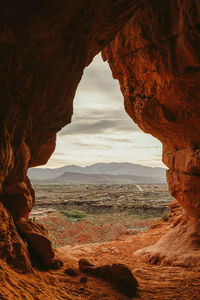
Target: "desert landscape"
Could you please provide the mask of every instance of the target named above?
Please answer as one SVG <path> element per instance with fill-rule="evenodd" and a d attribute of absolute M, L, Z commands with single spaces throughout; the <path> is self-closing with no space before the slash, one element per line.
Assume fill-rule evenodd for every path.
<path fill-rule="evenodd" d="M 105 185 L 69 185 L 34 185 L 36 196 L 36 203 L 29 217 L 46 226 L 49 232 L 50 238 L 55 247 L 78 244 L 100 242 L 105 242 L 115 240 L 123 235 L 135 235 L 148 229 L 158 220 L 163 218 L 163 221 L 168 221 L 168 217 L 169 210 L 168 205 L 173 199 L 170 195 L 166 184 L 149 185 L 145 184 L 141 185 L 129 185 L 125 184 L 117 185 L 109 184 Z"/>

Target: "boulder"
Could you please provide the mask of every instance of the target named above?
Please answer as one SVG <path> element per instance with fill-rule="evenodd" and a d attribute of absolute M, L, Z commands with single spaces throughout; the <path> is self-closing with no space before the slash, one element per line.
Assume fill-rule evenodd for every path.
<path fill-rule="evenodd" d="M 128 267 L 122 264 L 103 265 L 99 266 L 95 266 L 89 262 L 85 259 L 80 259 L 79 262 L 79 267 L 80 271 L 84 272 L 103 279 L 108 282 L 112 283 L 119 291 L 127 296 L 132 298 L 132 297 L 136 296 L 137 293 L 138 283 L 136 279 Z"/>
<path fill-rule="evenodd" d="M 23 218 L 22 218 L 16 222 L 16 225 L 21 234 L 24 236 L 29 246 L 29 250 L 33 258 L 38 258 L 36 259 L 40 261 L 40 266 L 50 269 L 55 269 L 60 268 L 63 264 L 61 260 L 57 259 L 55 259 L 55 255 L 50 241 L 49 238 L 47 229 L 42 225 L 35 222 L 29 219 Z"/>

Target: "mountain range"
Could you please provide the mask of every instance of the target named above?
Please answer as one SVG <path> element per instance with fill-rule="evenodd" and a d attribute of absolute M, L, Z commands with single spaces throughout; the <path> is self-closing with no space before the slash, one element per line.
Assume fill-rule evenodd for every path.
<path fill-rule="evenodd" d="M 79 184 L 83 183 L 88 184 L 107 184 L 136 183 L 166 183 L 166 169 L 162 168 L 155 167 L 155 168 L 125 162 L 121 163 L 114 163 L 99 163 L 88 166 L 82 167 L 75 165 L 67 165 L 63 167 L 51 169 L 49 168 L 33 168 L 29 169 L 28 174 L 33 183 L 38 183 L 45 184 L 49 183 L 51 184 L 55 183 L 62 184 L 68 183 Z"/>

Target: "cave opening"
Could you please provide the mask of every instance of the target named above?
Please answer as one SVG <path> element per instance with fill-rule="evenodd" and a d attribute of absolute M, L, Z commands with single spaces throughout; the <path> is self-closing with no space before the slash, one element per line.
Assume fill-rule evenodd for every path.
<path fill-rule="evenodd" d="M 139 295 L 143 299 L 177 298 L 190 299 L 199 299 L 200 215 L 199 195 L 200 191 L 199 95 L 200 89 L 199 80 L 200 64 L 199 19 L 200 11 L 199 0 L 128 1 L 124 0 L 106 1 L 77 1 L 30 1 L 19 0 L 14 4 L 6 0 L 1 5 L 1 19 L 0 49 L 2 60 L 0 65 L 1 87 L 1 104 L 0 185 L 1 189 L 0 214 L 0 254 L 1 262 L 0 275 L 3 283 L 0 288 L 0 297 L 5 299 L 43 297 L 70 299 L 81 294 L 83 299 L 91 298 L 96 300 L 96 293 L 108 300 L 111 292 L 113 299 L 122 299 L 110 288 L 105 296 L 106 286 L 90 278 L 78 274 L 74 282 L 66 279 L 61 260 L 65 261 L 65 266 L 74 265 L 79 261 L 79 272 L 82 267 L 98 273 L 99 269 L 84 260 L 80 260 L 80 256 L 84 256 L 94 263 L 103 264 L 108 272 L 115 275 L 123 270 L 127 274 L 127 269 L 121 268 L 115 262 L 126 263 L 133 271 L 139 283 Z M 67 247 L 61 252 L 53 250 L 45 228 L 40 223 L 27 218 L 35 203 L 35 194 L 27 175 L 28 168 L 45 164 L 54 151 L 56 134 L 66 125 L 70 123 L 73 109 L 73 99 L 84 69 L 101 50 L 103 59 L 108 62 L 112 70 L 113 78 L 118 79 L 125 102 L 125 108 L 131 118 L 147 133 L 151 134 L 162 142 L 163 148 L 162 159 L 168 168 L 167 179 L 171 195 L 177 199 L 171 205 L 171 219 L 165 223 L 161 221 L 148 231 L 137 236 L 129 236 L 115 243 L 82 247 Z M 33 249 L 48 270 L 62 268 L 57 273 L 46 272 L 44 276 L 34 269 L 30 257 Z M 30 276 L 20 277 L 19 272 L 24 273 L 30 272 Z M 79 288 L 81 284 L 86 284 L 87 288 Z M 90 288 L 95 283 L 95 291 Z M 106 266 L 111 263 L 113 268 Z"/>
<path fill-rule="evenodd" d="M 28 175 L 34 185 L 36 196 L 35 206 L 29 217 L 42 222 L 42 217 L 49 216 L 49 220 L 45 219 L 44 223 L 49 229 L 53 244 L 58 247 L 73 243 L 93 242 L 113 240 L 125 233 L 130 234 L 135 234 L 142 230 L 149 228 L 156 218 L 168 213 L 167 205 L 172 200 L 167 189 L 165 170 L 161 161 L 161 143 L 150 135 L 145 133 L 133 122 L 124 109 L 123 97 L 117 81 L 113 79 L 111 71 L 107 63 L 103 62 L 101 55 L 99 53 L 85 70 L 75 96 L 72 123 L 63 128 L 57 135 L 57 145 L 54 153 L 44 167 L 29 169 Z M 65 223 L 66 232 L 62 230 L 62 241 L 49 225 L 50 220 L 58 222 L 59 217 L 63 227 Z M 108 225 L 104 233 L 101 229 L 96 237 L 91 235 L 90 230 L 97 230 L 95 222 L 103 226 L 107 221 Z M 84 227 L 85 235 L 81 238 L 82 230 L 79 234 L 75 234 L 88 219 L 88 227 Z M 73 226 L 75 237 L 68 234 Z M 109 230 L 113 232 L 113 236 L 108 234 Z M 122 219 L 118 228 L 120 215 Z M 58 211 L 58 215 L 54 216 L 55 211 Z M 56 231 L 60 232 L 59 225 Z M 151 197 L 156 198 L 153 202 Z M 41 185 L 46 185 L 42 189 Z M 113 222 L 113 226 L 109 225 Z"/>
<path fill-rule="evenodd" d="M 66 165 L 71 165 L 86 166 L 98 163 L 127 162 L 152 167 L 166 167 L 162 162 L 162 146 L 159 140 L 155 139 L 152 135 L 144 133 L 131 119 L 125 111 L 123 97 L 117 80 L 113 79 L 111 71 L 107 63 L 104 63 L 99 53 L 85 70 L 82 78 L 77 89 L 73 104 L 73 110 L 72 123 L 64 127 L 57 135 L 56 147 L 54 152 L 44 168 L 57 168 Z"/>

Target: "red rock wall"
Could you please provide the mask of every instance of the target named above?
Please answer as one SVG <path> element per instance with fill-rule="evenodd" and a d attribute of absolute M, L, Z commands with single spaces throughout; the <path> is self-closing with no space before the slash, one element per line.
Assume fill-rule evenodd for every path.
<path fill-rule="evenodd" d="M 124 0 L 103 0 L 99 1 L 91 0 L 57 0 L 19 0 L 13 1 L 5 0 L 0 2 L 0 95 L 0 190 L 1 200 L 12 215 L 16 221 L 23 217 L 27 218 L 34 203 L 34 193 L 26 176 L 28 167 L 45 164 L 48 160 L 55 148 L 56 133 L 64 126 L 70 122 L 73 111 L 72 104 L 77 86 L 82 76 L 84 68 L 91 62 L 93 58 L 115 35 L 130 18 L 139 5 L 148 1 Z M 4 213 L 5 208 L 1 207 L 0 212 Z M 1 217 L 0 224 L 4 222 Z"/>
<path fill-rule="evenodd" d="M 0 172 L 1 184 L 3 184 L 3 190 L 15 182 L 23 181 L 25 177 L 28 167 L 40 165 L 47 162 L 55 147 L 56 133 L 71 120 L 73 110 L 72 103 L 77 86 L 82 76 L 84 67 L 90 63 L 95 55 L 109 42 L 133 13 L 138 1 L 127 1 L 123 0 L 111 1 L 102 0 L 98 2 L 93 0 L 88 1 L 80 0 L 76 1 L 70 0 L 49 1 L 35 0 L 26 1 L 22 0 L 11 1 L 7 0 L 0 3 L 0 23 L 0 47 L 1 63 L 0 67 L 1 85 L 0 114 L 1 150 L 0 163 L 1 167 Z"/>
<path fill-rule="evenodd" d="M 162 1 L 151 1 L 145 6 L 141 6 L 131 20 L 103 52 L 103 59 L 108 61 L 113 73 L 113 77 L 119 80 L 121 90 L 124 96 L 126 110 L 130 116 L 144 132 L 150 133 L 161 141 L 163 145 L 163 162 L 168 166 L 167 177 L 170 191 L 189 215 L 196 217 L 200 217 L 200 125 L 200 9 L 200 0 L 164 0 Z"/>
<path fill-rule="evenodd" d="M 21 272 L 27 272 L 31 271 L 31 266 L 30 257 L 27 248 L 26 244 L 19 235 L 16 229 L 15 225 L 11 216 L 8 212 L 4 207 L 0 201 L 0 258 L 4 258 L 6 262 L 17 270 Z"/>
<path fill-rule="evenodd" d="M 5 206 L 24 231 L 24 236 L 34 236 L 32 246 L 36 245 L 35 237 L 41 229 L 36 229 L 28 223 L 19 223 L 19 218 L 27 218 L 34 203 L 34 192 L 26 176 L 28 167 L 45 164 L 54 150 L 56 134 L 61 128 L 70 122 L 73 111 L 72 104 L 76 89 L 86 66 L 91 62 L 93 57 L 109 43 L 112 43 L 103 52 L 104 59 L 108 59 L 113 72 L 113 77 L 118 79 L 125 99 L 125 108 L 134 121 L 145 131 L 160 139 L 163 144 L 163 160 L 169 168 L 168 175 L 169 186 L 172 193 L 190 215 L 199 216 L 200 212 L 199 189 L 199 172 L 200 168 L 199 157 L 199 129 L 200 125 L 199 114 L 200 28 L 200 4 L 198 0 L 146 0 L 142 1 L 108 0 L 97 1 L 93 0 L 58 0 L 19 0 L 13 1 L 5 0 L 0 2 L 0 94 L 0 199 L 4 205 L 0 204 L 0 227 L 7 225 L 4 242 L 0 244 L 0 256 L 7 258 L 3 249 L 5 244 L 9 244 L 13 254 L 12 261 L 16 261 L 20 256 L 26 270 L 31 263 L 22 240 L 20 246 L 13 241 L 20 241 L 10 214 L 6 212 Z M 113 41 L 111 41 L 119 30 L 122 30 Z M 131 21 L 122 29 L 132 15 Z"/>

